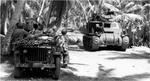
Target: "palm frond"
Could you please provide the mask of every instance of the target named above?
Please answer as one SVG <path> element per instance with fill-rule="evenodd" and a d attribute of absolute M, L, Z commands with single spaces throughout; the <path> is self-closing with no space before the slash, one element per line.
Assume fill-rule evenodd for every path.
<path fill-rule="evenodd" d="M 147 14 L 150 12 L 150 4 L 145 4 L 143 7 L 143 11 L 146 15 Z"/>
<path fill-rule="evenodd" d="M 126 10 L 127 10 L 135 5 L 135 3 L 134 2 L 130 2 L 125 6 Z"/>
<path fill-rule="evenodd" d="M 141 11 L 143 9 L 142 5 L 134 5 L 134 6 L 128 9 L 127 12 L 128 12 Z"/>
<path fill-rule="evenodd" d="M 23 15 L 31 18 L 33 18 L 34 14 L 35 15 L 34 11 L 27 2 L 26 4 L 25 2 L 25 4 L 24 11 L 25 9 L 24 14 L 26 15 Z"/>
<path fill-rule="evenodd" d="M 121 12 L 119 9 L 112 5 L 107 3 L 103 3 L 103 7 L 111 10 L 112 11 L 117 12 Z"/>

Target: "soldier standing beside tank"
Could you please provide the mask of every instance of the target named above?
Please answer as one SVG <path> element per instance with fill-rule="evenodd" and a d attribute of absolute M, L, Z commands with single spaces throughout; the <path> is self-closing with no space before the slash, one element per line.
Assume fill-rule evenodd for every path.
<path fill-rule="evenodd" d="M 104 33 L 104 29 L 102 25 L 101 27 L 99 24 L 96 24 L 95 31 L 95 33 L 97 36 L 101 36 L 102 33 Z"/>
<path fill-rule="evenodd" d="M 67 29 L 63 29 L 61 32 L 61 35 L 58 36 L 56 40 L 58 41 L 57 44 L 61 49 L 61 51 L 63 58 L 63 67 L 67 67 L 67 65 L 69 62 L 69 57 L 68 46 L 68 42 Z"/>

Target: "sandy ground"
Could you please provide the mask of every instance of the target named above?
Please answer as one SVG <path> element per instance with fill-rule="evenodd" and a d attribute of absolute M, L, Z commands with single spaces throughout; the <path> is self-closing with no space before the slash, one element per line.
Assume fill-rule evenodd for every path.
<path fill-rule="evenodd" d="M 131 49 L 127 49 L 126 52 L 116 51 L 108 51 L 108 50 L 92 52 L 82 51 L 70 51 L 70 62 L 69 67 L 76 69 L 77 70 L 65 69 L 63 70 L 69 71 L 78 76 L 82 76 L 89 77 L 99 78 L 101 79 L 105 77 L 105 75 L 108 77 L 124 78 L 124 77 L 134 77 L 134 80 L 141 81 L 150 81 L 150 49 L 143 47 L 135 47 Z M 142 76 L 139 78 L 140 77 L 135 77 L 134 76 Z"/>
<path fill-rule="evenodd" d="M 62 68 L 60 80 L 58 81 L 150 81 L 150 49 L 145 47 L 135 47 L 131 49 L 127 49 L 125 52 L 119 51 L 104 50 L 92 52 L 88 51 L 81 50 L 79 51 L 73 50 L 75 51 L 69 51 L 70 55 L 70 62 L 67 68 Z M 0 64 L 0 78 L 4 78 L 1 80 L 17 80 L 13 78 L 10 76 L 12 75 L 11 73 L 13 69 L 13 67 L 10 67 L 9 63 L 5 62 L 6 63 Z M 50 78 L 45 79 L 41 78 L 40 79 L 34 78 L 35 79 L 31 78 L 25 79 L 24 78 L 20 80 L 32 80 L 37 81 L 46 80 L 53 80 Z"/>

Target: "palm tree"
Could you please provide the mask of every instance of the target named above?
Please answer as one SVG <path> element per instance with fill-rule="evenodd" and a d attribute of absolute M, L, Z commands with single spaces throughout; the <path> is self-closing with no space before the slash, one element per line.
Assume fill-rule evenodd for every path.
<path fill-rule="evenodd" d="M 1 42 L 2 52 L 1 53 L 7 52 L 8 50 L 9 43 L 11 38 L 11 35 L 13 31 L 15 28 L 14 24 L 15 25 L 19 20 L 19 15 L 20 17 L 21 13 L 25 0 L 17 0 L 13 2 L 14 1 L 6 0 L 7 1 L 3 3 L 2 2 L 0 6 L 2 7 L 6 6 L 6 9 L 4 8 L 1 10 L 4 11 L 0 13 L 4 14 L 5 14 L 5 15 L 1 21 L 3 22 L 1 24 L 3 25 L 0 27 L 4 27 L 4 23 L 6 22 L 5 19 L 8 19 L 9 21 L 9 26 L 7 27 L 8 29 L 8 31 L 5 37 L 1 39 L 2 43 Z M 15 8 L 15 10 L 10 12 L 10 11 L 12 7 L 12 5 L 16 5 L 14 6 Z"/>
<path fill-rule="evenodd" d="M 139 14 L 138 15 L 138 16 L 142 15 L 146 15 L 148 20 L 149 15 L 148 12 L 145 11 L 148 11 L 143 9 L 147 9 L 147 8 L 136 4 L 130 0 L 58 0 L 50 0 L 52 1 L 46 0 L 24 0 L 14 0 L 18 2 L 17 3 L 12 1 L 6 0 L 1 0 L 0 2 L 1 2 L 0 6 L 8 9 L 5 9 L 1 8 L 3 12 L 4 16 L 2 20 L 2 26 L 4 26 L 4 23 L 9 20 L 9 23 L 8 32 L 5 38 L 4 37 L 2 42 L 6 40 L 2 46 L 6 46 L 1 48 L 6 48 L 9 46 L 9 42 L 11 37 L 11 34 L 14 29 L 14 26 L 16 22 L 20 19 L 20 16 L 22 16 L 22 21 L 26 19 L 26 17 L 31 18 L 35 16 L 35 21 L 39 22 L 43 21 L 44 22 L 46 27 L 50 28 L 54 26 L 55 25 L 59 28 L 61 25 L 62 21 L 68 23 L 72 22 L 76 25 L 82 25 L 79 23 L 87 22 L 88 18 L 89 17 L 91 12 L 95 9 L 99 11 L 100 13 L 103 9 L 104 8 L 109 8 L 113 11 L 115 11 L 117 15 L 126 16 L 134 20 L 138 17 L 134 18 L 130 17 L 131 13 L 135 15 Z M 140 13 L 136 11 L 141 11 L 143 10 L 146 12 L 144 13 L 140 12 Z M 6 6 L 8 7 L 3 7 Z M 112 8 L 113 6 L 113 10 Z M 8 14 L 5 14 L 6 13 Z"/>
<path fill-rule="evenodd" d="M 121 12 L 115 19 L 120 21 L 121 19 L 123 22 L 123 24 L 121 23 L 123 27 L 131 29 L 130 30 L 129 34 L 130 32 L 131 36 L 130 34 L 131 37 L 129 38 L 133 39 L 133 42 L 132 43 L 136 42 L 134 40 L 135 35 L 138 35 L 137 37 L 140 37 L 142 34 L 141 30 L 139 35 L 139 29 L 138 31 L 137 26 L 138 28 L 140 24 L 140 27 L 142 27 L 139 22 L 135 22 L 135 21 L 139 21 L 143 22 L 143 20 L 147 20 L 148 21 L 150 13 L 149 10 L 148 5 L 150 4 L 145 4 L 144 6 L 140 4 L 136 4 L 136 3 L 132 1 L 130 2 L 131 1 L 127 2 L 124 2 L 124 0 L 120 1 L 118 3 L 118 5 L 117 5 L 113 3 L 108 3 L 115 7 L 119 9 Z M 136 31 L 132 32 L 132 29 Z M 141 28 L 139 28 L 143 30 L 145 29 Z M 126 21 L 127 23 L 127 24 L 125 23 Z M 128 28 L 127 26 L 128 23 Z M 132 19 L 132 23 L 131 21 Z M 129 24 L 130 23 L 132 24 Z"/>

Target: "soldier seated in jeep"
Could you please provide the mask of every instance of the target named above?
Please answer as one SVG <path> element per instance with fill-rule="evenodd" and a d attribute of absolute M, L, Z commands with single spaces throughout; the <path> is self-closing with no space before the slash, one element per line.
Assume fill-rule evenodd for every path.
<path fill-rule="evenodd" d="M 34 35 L 43 33 L 38 29 L 38 25 L 37 24 L 33 24 L 33 28 L 35 28 L 31 31 L 29 32 Z"/>
<path fill-rule="evenodd" d="M 16 23 L 16 28 L 12 34 L 10 43 L 10 47 L 9 50 L 10 48 L 10 53 L 13 54 L 14 49 L 14 45 L 13 44 L 20 41 L 21 40 L 22 40 L 28 36 L 30 34 L 28 32 L 23 29 L 23 27 L 22 23 Z"/>

